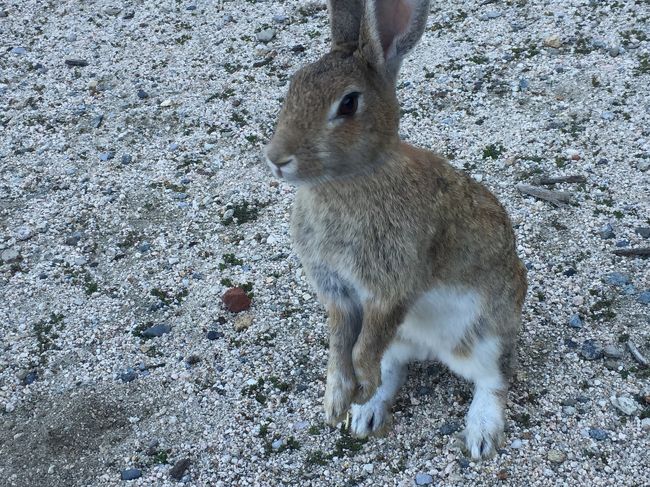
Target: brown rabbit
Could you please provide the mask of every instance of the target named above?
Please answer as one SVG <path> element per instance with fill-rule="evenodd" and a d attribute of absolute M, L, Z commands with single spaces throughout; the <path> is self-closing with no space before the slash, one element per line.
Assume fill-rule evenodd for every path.
<path fill-rule="evenodd" d="M 508 381 L 516 358 L 516 345 L 526 287 L 526 271 L 516 254 L 514 235 L 506 211 L 486 188 L 452 167 L 441 156 L 409 146 L 398 139 L 399 107 L 396 95 L 396 81 L 402 57 L 414 47 L 425 29 L 429 0 L 386 0 L 352 1 L 330 0 L 332 48 L 324 57 L 295 73 L 274 136 L 264 153 L 274 174 L 298 186 L 292 219 L 292 237 L 303 266 L 329 316 L 330 342 L 325 404 L 326 419 L 334 425 L 352 408 L 351 432 L 361 437 L 376 432 L 388 423 L 392 401 L 405 378 L 408 361 L 437 359 L 476 386 L 462 438 L 472 458 L 492 456 L 502 437 Z"/>

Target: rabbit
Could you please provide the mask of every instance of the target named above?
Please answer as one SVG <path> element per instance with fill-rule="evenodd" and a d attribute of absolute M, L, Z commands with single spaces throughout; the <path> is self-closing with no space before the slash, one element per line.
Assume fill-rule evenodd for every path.
<path fill-rule="evenodd" d="M 359 437 L 386 432 L 392 421 L 390 412 L 397 392 L 405 380 L 409 362 L 437 359 L 458 375 L 473 383 L 474 391 L 464 430 L 459 435 L 463 450 L 474 459 L 489 458 L 503 441 L 507 389 L 515 366 L 522 308 L 527 289 L 526 269 L 516 254 L 515 236 L 508 215 L 496 198 L 483 186 L 449 164 L 443 157 L 400 141 L 396 83 L 401 61 L 422 37 L 429 9 L 429 0 L 329 0 L 332 49 L 319 60 L 300 69 L 292 79 L 272 139 L 263 151 L 267 163 L 275 176 L 297 186 L 291 221 L 291 238 L 304 270 L 328 314 L 329 352 L 324 403 L 326 421 L 335 426 L 350 412 L 350 432 Z"/>

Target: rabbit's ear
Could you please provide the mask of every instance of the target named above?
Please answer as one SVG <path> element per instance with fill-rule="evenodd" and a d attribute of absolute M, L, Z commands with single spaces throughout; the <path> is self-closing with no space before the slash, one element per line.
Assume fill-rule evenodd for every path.
<path fill-rule="evenodd" d="M 343 47 L 350 46 L 356 46 L 358 42 L 360 27 L 364 9 L 364 0 L 328 0 L 328 6 L 332 36 L 332 50 Z"/>
<path fill-rule="evenodd" d="M 365 59 L 381 71 L 384 71 L 395 80 L 403 58 L 415 45 L 421 37 L 425 28 L 429 9 L 429 0 L 367 0 L 360 32 L 359 47 Z"/>

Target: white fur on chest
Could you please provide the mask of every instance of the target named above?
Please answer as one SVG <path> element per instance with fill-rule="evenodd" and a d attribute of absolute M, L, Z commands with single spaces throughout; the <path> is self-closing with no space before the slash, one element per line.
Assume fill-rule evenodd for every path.
<path fill-rule="evenodd" d="M 423 294 L 409 311 L 404 321 L 398 329 L 397 335 L 382 358 L 388 362 L 395 361 L 403 363 L 435 359 L 443 363 L 455 373 L 467 379 L 496 389 L 502 386 L 501 376 L 498 369 L 498 358 L 502 352 L 499 338 L 487 335 L 477 334 L 477 339 L 468 355 L 458 355 L 453 351 L 476 325 L 483 312 L 483 305 L 481 295 L 475 290 L 450 287 L 436 287 Z M 484 333 L 488 330 L 480 330 Z"/>
<path fill-rule="evenodd" d="M 442 286 L 434 288 L 423 294 L 409 310 L 405 319 L 398 329 L 396 339 L 403 343 L 412 355 L 411 360 L 422 360 L 437 359 L 445 361 L 454 349 L 480 317 L 482 305 L 480 295 L 474 290 Z"/>

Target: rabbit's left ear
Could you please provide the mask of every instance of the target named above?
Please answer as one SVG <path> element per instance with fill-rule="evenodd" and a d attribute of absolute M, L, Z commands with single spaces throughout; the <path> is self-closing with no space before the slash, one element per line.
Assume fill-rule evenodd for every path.
<path fill-rule="evenodd" d="M 366 0 L 366 6 L 361 24 L 361 29 L 359 39 L 359 47 L 365 59 L 379 70 L 383 71 L 395 80 L 404 56 L 414 47 L 421 37 L 425 28 L 429 9 L 429 0 Z"/>
<path fill-rule="evenodd" d="M 363 0 L 328 0 L 327 4 L 329 12 L 330 20 L 332 43 L 332 51 L 341 48 L 345 49 L 347 46 L 358 45 L 360 25 L 364 10 L 364 4 Z"/>

